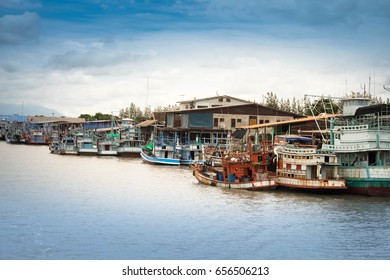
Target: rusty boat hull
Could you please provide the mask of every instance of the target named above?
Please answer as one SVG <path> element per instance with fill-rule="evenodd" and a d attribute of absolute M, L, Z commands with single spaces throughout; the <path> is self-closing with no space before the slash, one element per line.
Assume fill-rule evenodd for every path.
<path fill-rule="evenodd" d="M 276 181 L 274 177 L 268 177 L 263 179 L 250 181 L 246 182 L 236 182 L 222 181 L 215 178 L 215 173 L 209 172 L 203 172 L 199 170 L 194 170 L 194 175 L 198 182 L 202 184 L 212 186 L 224 188 L 236 189 L 256 191 L 263 190 L 271 190 L 276 188 Z"/>

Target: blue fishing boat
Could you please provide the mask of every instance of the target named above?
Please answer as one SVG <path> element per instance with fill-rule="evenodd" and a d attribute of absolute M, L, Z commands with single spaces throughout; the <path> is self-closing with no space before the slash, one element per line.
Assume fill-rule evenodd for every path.
<path fill-rule="evenodd" d="M 175 144 L 167 144 L 167 142 L 157 142 L 157 143 L 153 140 L 151 140 L 148 145 L 144 146 L 140 154 L 144 162 L 148 163 L 157 164 L 173 165 L 180 166 L 180 159 L 179 154 L 176 148 Z"/>
<path fill-rule="evenodd" d="M 141 153 L 141 156 L 145 162 L 154 163 L 174 165 L 188 165 L 196 163 L 203 163 L 203 146 L 197 138 L 193 142 L 188 141 L 184 144 L 179 141 L 178 133 L 174 133 L 174 136 L 170 138 L 162 133 L 158 137 L 150 141 L 148 145 L 144 146 Z"/>

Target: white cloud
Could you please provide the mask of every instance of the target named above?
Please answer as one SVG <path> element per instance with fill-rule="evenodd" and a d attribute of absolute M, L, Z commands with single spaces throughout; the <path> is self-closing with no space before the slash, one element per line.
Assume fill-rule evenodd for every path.
<path fill-rule="evenodd" d="M 350 91 L 368 79 L 367 61 L 350 50 L 343 50 L 319 41 L 289 41 L 288 46 L 285 42 L 261 36 L 256 38 L 247 34 L 228 34 L 228 36 L 193 33 L 164 32 L 134 37 L 130 40 L 112 40 L 108 42 L 98 39 L 92 40 L 84 39 L 43 41 L 34 47 L 35 59 L 31 58 L 18 61 L 17 68 L 8 68 L 3 65 L 3 69 L 18 69 L 20 72 L 4 71 L 0 77 L 0 83 L 4 86 L 0 93 L 0 102 L 23 101 L 27 104 L 29 100 L 54 109 L 68 116 L 77 116 L 83 113 L 88 113 L 117 111 L 127 106 L 132 102 L 141 107 L 146 106 L 147 78 L 149 76 L 149 89 L 148 104 L 152 107 L 174 105 L 178 100 L 211 96 L 217 92 L 248 100 L 262 102 L 262 95 L 271 90 L 281 98 L 303 97 L 306 93 L 313 94 L 340 95 L 345 93 L 345 78 L 346 72 Z M 377 88 L 381 87 L 382 79 L 379 75 L 389 63 L 377 67 Z"/>

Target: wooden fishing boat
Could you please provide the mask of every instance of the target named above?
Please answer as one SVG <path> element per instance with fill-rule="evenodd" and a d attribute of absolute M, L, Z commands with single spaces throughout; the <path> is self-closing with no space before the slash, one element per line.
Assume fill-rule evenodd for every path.
<path fill-rule="evenodd" d="M 222 167 L 218 167 L 210 166 L 205 163 L 191 165 L 195 178 L 201 183 L 207 185 L 233 189 L 254 190 L 268 190 L 276 188 L 276 178 L 269 173 L 267 169 L 268 163 L 267 161 L 268 149 L 263 142 L 262 146 L 258 145 L 250 145 L 250 153 L 232 153 L 225 156 L 222 160 Z"/>
<path fill-rule="evenodd" d="M 199 164 L 199 166 L 194 169 L 194 175 L 197 180 L 201 183 L 207 185 L 225 188 L 248 190 L 266 190 L 275 189 L 276 185 L 275 177 L 271 177 L 266 173 L 255 173 L 255 177 L 250 177 L 246 175 L 233 173 L 228 173 L 227 178 L 223 171 L 221 172 L 216 170 L 215 168 L 211 169 L 207 169 L 203 170 L 203 164 Z M 234 166 L 241 170 L 245 172 L 252 169 L 254 165 L 248 164 L 239 163 L 230 166 Z"/>
<path fill-rule="evenodd" d="M 369 106 L 370 98 L 366 96 L 353 96 L 353 95 L 343 100 L 343 116 L 331 122 L 331 129 L 330 144 L 323 144 L 322 149 L 335 153 L 340 164 L 339 171 L 341 177 L 345 178 L 349 193 L 373 196 L 390 196 L 390 108 L 389 104 L 381 104 Z"/>
<path fill-rule="evenodd" d="M 276 146 L 274 151 L 277 161 L 277 168 L 276 173 L 278 186 L 295 189 L 328 191 L 335 190 L 345 190 L 347 189 L 345 180 L 339 178 L 337 157 L 332 153 L 327 153 L 318 149 L 314 146 L 294 144 L 288 144 L 286 145 Z M 294 136 L 295 141 L 300 137 Z M 304 137 L 305 142 L 308 138 Z"/>

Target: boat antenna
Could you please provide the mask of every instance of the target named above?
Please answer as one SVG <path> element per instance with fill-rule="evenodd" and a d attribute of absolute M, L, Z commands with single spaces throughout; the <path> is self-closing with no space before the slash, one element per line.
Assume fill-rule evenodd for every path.
<path fill-rule="evenodd" d="M 147 86 L 146 99 L 146 103 L 145 110 L 148 106 L 148 102 L 149 90 L 149 74 L 147 77 Z"/>

